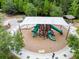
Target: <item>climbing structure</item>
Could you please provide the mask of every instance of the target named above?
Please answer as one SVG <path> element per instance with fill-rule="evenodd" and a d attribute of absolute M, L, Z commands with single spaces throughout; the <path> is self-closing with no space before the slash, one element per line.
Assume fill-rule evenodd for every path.
<path fill-rule="evenodd" d="M 39 36 L 43 36 L 49 38 L 51 40 L 56 41 L 54 32 L 53 31 L 54 30 L 60 33 L 62 35 L 63 34 L 62 30 L 58 29 L 56 26 L 48 24 L 36 24 L 38 25 L 34 26 L 34 29 L 32 31 L 32 36 L 34 37 L 38 36 L 36 35 L 39 34 Z M 52 30 L 52 29 L 53 29 L 53 30 Z"/>

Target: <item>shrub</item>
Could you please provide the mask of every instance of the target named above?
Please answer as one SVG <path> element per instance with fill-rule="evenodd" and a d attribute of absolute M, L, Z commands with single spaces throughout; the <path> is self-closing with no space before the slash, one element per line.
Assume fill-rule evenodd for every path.
<path fill-rule="evenodd" d="M 73 59 L 79 59 L 79 49 L 75 50 L 74 54 Z"/>
<path fill-rule="evenodd" d="M 62 8 L 57 6 L 56 5 L 51 3 L 50 8 L 51 8 L 49 14 L 50 12 L 50 16 L 62 16 L 63 14 Z"/>
<path fill-rule="evenodd" d="M 76 36 L 72 35 L 70 35 L 68 41 L 69 48 L 70 46 L 72 49 L 76 49 L 79 48 L 78 45 L 79 40 L 78 39 Z"/>
<path fill-rule="evenodd" d="M 17 34 L 13 36 L 9 35 L 11 34 L 9 33 L 5 30 L 3 26 L 0 26 L 0 59 L 8 59 L 13 56 L 12 55 L 12 54 L 10 49 L 13 48 L 11 49 L 15 49 L 15 51 L 19 52 L 20 50 L 23 46 L 22 36 L 21 33 L 17 33 Z M 14 59 L 15 59 L 15 58 L 14 57 Z"/>
<path fill-rule="evenodd" d="M 23 12 L 23 8 L 24 0 L 13 0 L 13 2 L 15 6 L 16 7 L 18 12 Z"/>
<path fill-rule="evenodd" d="M 1 26 L 0 29 L 0 58 L 3 59 L 8 59 L 11 53 L 10 54 L 9 45 L 10 40 L 11 42 L 11 37 L 8 32 L 6 32 L 4 28 Z"/>
<path fill-rule="evenodd" d="M 1 6 L 2 0 L 0 0 L 0 8 L 1 10 Z"/>
<path fill-rule="evenodd" d="M 11 46 L 10 44 L 12 50 L 14 50 L 18 53 L 20 50 L 24 45 L 23 44 L 23 39 L 22 41 L 23 37 L 22 34 L 19 30 L 13 37 L 11 43 L 10 42 Z"/>
<path fill-rule="evenodd" d="M 38 16 L 36 15 L 41 16 L 62 16 L 64 14 L 71 14 L 77 17 L 78 19 L 79 17 L 79 10 L 78 12 L 79 8 L 79 0 L 0 0 L 0 5 L 1 3 L 0 7 L 2 4 L 2 7 L 3 11 L 9 14 L 23 13 L 24 15 L 24 13 L 28 16 Z"/>
<path fill-rule="evenodd" d="M 77 36 L 71 35 L 70 35 L 68 40 L 68 44 L 70 48 L 71 47 L 73 51 L 72 53 L 74 53 L 74 57 L 72 58 L 76 59 L 79 59 L 79 38 L 75 37 Z"/>
<path fill-rule="evenodd" d="M 0 10 L 1 8 L 1 1 L 0 3 Z"/>
<path fill-rule="evenodd" d="M 35 6 L 37 10 L 37 15 L 39 15 L 37 16 L 42 15 L 43 11 L 43 9 L 44 1 L 42 0 L 33 0 L 33 2 L 32 2 L 34 6 Z"/>
<path fill-rule="evenodd" d="M 15 6 L 13 2 L 13 0 L 3 0 L 2 5 L 2 10 L 8 14 L 13 14 L 17 13 L 16 7 Z"/>
<path fill-rule="evenodd" d="M 79 0 L 73 0 L 72 4 L 71 2 L 71 8 L 70 6 L 68 14 L 70 14 L 78 18 L 79 18 Z"/>
<path fill-rule="evenodd" d="M 24 4 L 23 8 L 24 12 L 27 16 L 33 16 L 37 15 L 37 10 L 33 4 L 31 3 L 26 3 L 28 4 Z"/>
<path fill-rule="evenodd" d="M 49 0 L 45 0 L 44 3 L 43 11 L 44 15 L 46 15 L 47 16 L 49 12 L 50 7 L 50 3 Z"/>

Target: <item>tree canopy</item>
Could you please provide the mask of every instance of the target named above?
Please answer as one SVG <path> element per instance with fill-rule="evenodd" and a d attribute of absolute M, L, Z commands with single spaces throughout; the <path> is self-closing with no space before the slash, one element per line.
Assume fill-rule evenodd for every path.
<path fill-rule="evenodd" d="M 71 14 L 75 16 L 75 17 L 79 17 L 79 0 L 74 0 L 71 4 L 71 6 L 69 10 L 69 14 Z"/>
<path fill-rule="evenodd" d="M 3 11 L 9 14 L 15 14 L 19 13 L 24 14 L 28 16 L 60 16 L 70 14 L 79 18 L 79 10 L 78 12 L 79 8 L 79 0 L 0 0 L 0 6 L 2 6 L 1 9 L 2 7 Z"/>

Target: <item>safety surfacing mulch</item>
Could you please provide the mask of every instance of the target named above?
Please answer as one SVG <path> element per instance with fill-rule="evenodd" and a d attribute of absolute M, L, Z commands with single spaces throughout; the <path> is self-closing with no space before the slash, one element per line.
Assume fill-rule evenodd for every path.
<path fill-rule="evenodd" d="M 44 50 L 44 53 L 54 52 L 58 51 L 62 49 L 66 46 L 67 43 L 66 40 L 67 42 L 66 38 L 67 34 L 67 30 L 63 27 L 62 26 L 63 35 L 60 35 L 58 32 L 54 31 L 55 35 L 56 41 L 53 41 L 47 38 L 38 36 L 36 37 L 32 37 L 32 31 L 31 33 L 32 29 L 26 30 L 28 29 L 21 30 L 24 38 L 23 41 L 24 39 L 25 49 L 26 49 L 33 52 L 37 52 L 38 53 L 40 51 Z"/>

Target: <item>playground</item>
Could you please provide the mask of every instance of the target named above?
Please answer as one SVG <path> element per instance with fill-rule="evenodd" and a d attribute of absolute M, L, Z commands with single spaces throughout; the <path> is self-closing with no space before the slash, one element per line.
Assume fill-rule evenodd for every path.
<path fill-rule="evenodd" d="M 12 35 L 15 34 L 19 29 L 22 33 L 24 43 L 24 47 L 22 49 L 19 53 L 19 54 L 14 53 L 22 59 L 24 59 L 28 58 L 29 55 L 30 59 L 37 59 L 35 58 L 44 59 L 51 59 L 52 57 L 52 53 L 55 53 L 55 56 L 53 57 L 63 59 L 68 59 L 72 57 L 73 55 L 70 51 L 72 50 L 68 47 L 67 42 L 68 29 L 69 23 L 68 25 L 62 17 L 26 17 L 22 22 L 18 23 L 16 20 L 16 18 L 12 19 L 9 19 L 6 23 L 6 20 L 4 25 L 8 24 L 8 22 L 11 26 L 11 28 L 6 31 L 8 31 L 12 33 Z M 69 33 L 74 34 L 75 32 L 72 28 L 74 27 L 71 27 Z M 66 57 L 64 56 L 65 54 L 66 56 Z"/>
<path fill-rule="evenodd" d="M 34 17 L 27 17 L 26 20 L 27 18 L 27 22 L 25 24 L 23 23 L 25 25 L 20 24 L 24 27 L 25 26 L 27 27 L 23 28 L 22 28 L 21 32 L 22 32 L 24 38 L 23 41 L 24 39 L 25 49 L 26 49 L 33 52 L 42 53 L 47 53 L 54 52 L 58 51 L 62 49 L 66 46 L 66 42 L 67 30 L 62 24 L 63 23 L 60 23 L 56 24 L 55 25 L 55 21 L 57 23 L 57 19 L 56 21 L 55 20 L 52 24 L 50 20 L 54 18 L 49 17 L 51 18 L 48 17 L 48 19 L 44 17 L 43 18 L 43 19 L 42 20 L 44 21 L 40 21 L 39 20 L 39 24 L 37 20 L 35 20 L 36 19 L 41 18 L 43 17 L 37 17 L 34 19 L 35 23 L 34 21 L 33 23 L 32 20 L 33 21 L 33 18 Z M 61 18 L 55 18 L 58 19 L 58 21 L 63 19 Z M 47 23 L 46 25 L 47 20 L 49 20 L 49 24 Z M 30 23 L 28 22 L 32 22 Z"/>
<path fill-rule="evenodd" d="M 0 59 L 32 59 L 79 59 L 79 10 L 79 0 L 0 0 Z"/>
<path fill-rule="evenodd" d="M 56 41 L 50 40 L 50 39 L 43 36 L 39 36 L 39 35 L 36 37 L 32 37 L 32 31 L 31 33 L 32 29 L 32 28 L 28 30 L 29 29 L 26 29 L 22 30 L 22 31 L 24 38 L 25 48 L 33 52 L 35 52 L 42 53 L 39 51 L 43 50 L 43 53 L 47 53 L 54 52 L 60 50 L 66 46 L 66 40 L 67 30 L 63 27 L 62 26 L 63 35 L 62 35 L 56 31 L 53 30 L 54 32 L 55 37 Z M 57 26 L 56 25 L 56 27 L 57 27 Z"/>

